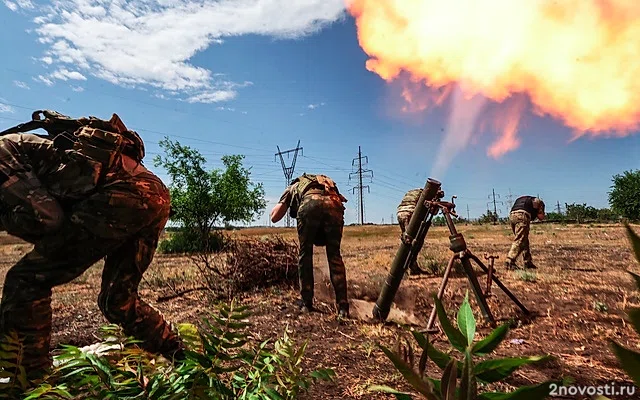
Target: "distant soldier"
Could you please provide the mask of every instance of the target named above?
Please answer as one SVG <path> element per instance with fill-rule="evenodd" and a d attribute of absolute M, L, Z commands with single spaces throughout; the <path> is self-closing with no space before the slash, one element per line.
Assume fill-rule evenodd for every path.
<path fill-rule="evenodd" d="M 530 249 L 529 237 L 530 227 L 530 222 L 535 219 L 544 220 L 545 216 L 545 204 L 541 199 L 531 196 L 520 196 L 515 202 L 511 210 L 509 217 L 511 228 L 515 236 L 514 241 L 507 256 L 506 265 L 507 269 L 513 269 L 517 268 L 515 261 L 520 254 L 523 253 L 524 267 L 530 269 L 534 269 L 537 267 L 533 264 Z"/>
<path fill-rule="evenodd" d="M 410 221 L 418 201 L 422 193 L 423 188 L 417 188 L 409 191 L 405 194 L 397 208 L 397 218 L 403 237 Z M 420 268 L 416 260 L 410 267 L 408 271 L 410 275 L 414 275 L 425 274 L 426 272 Z"/>
<path fill-rule="evenodd" d="M 48 218 L 56 223 L 39 233 L 27 232 L 20 236 L 34 244 L 34 248 L 7 272 L 0 305 L 0 337 L 15 331 L 24 347 L 22 363 L 30 379 L 38 379 L 51 367 L 50 346 L 52 318 L 51 300 L 52 288 L 73 280 L 94 264 L 104 258 L 104 268 L 98 306 L 109 322 L 121 324 L 125 333 L 142 341 L 141 346 L 149 351 L 161 353 L 169 358 L 183 356 L 184 347 L 177 334 L 158 312 L 138 297 L 138 286 L 154 255 L 160 235 L 169 217 L 170 203 L 169 192 L 161 180 L 143 166 L 144 144 L 135 132 L 126 130 L 115 114 L 111 121 L 93 120 L 74 134 L 78 138 L 72 149 L 63 151 L 53 147 L 51 141 L 28 134 L 8 135 L 0 138 L 0 149 L 21 143 L 18 149 L 40 149 L 53 164 L 35 160 L 25 163 L 25 170 L 32 169 L 42 183 L 59 202 L 60 208 L 35 202 L 36 216 L 44 209 L 55 211 L 63 210 L 63 217 Z M 4 209 L 7 232 L 14 232 L 12 221 L 33 219 L 31 212 L 11 216 L 16 208 Z M 51 199 L 43 195 L 42 201 L 49 203 Z M 12 192 L 19 198 L 19 189 Z"/>
<path fill-rule="evenodd" d="M 297 219 L 297 229 L 300 246 L 299 252 L 300 310 L 306 312 L 313 310 L 314 284 L 313 265 L 313 245 L 326 246 L 326 253 L 339 316 L 345 318 L 349 316 L 346 273 L 340 250 L 344 224 L 344 204 L 347 200 L 339 191 L 334 181 L 326 175 L 314 175 L 305 173 L 292 181 L 291 185 L 286 188 L 277 205 L 271 210 L 271 220 L 275 223 L 282 219 L 289 208 L 290 216 Z"/>

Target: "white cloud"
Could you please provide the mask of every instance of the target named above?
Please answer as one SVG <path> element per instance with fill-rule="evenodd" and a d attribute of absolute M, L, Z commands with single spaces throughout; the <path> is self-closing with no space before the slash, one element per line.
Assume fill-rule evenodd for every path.
<path fill-rule="evenodd" d="M 206 67 L 189 63 L 192 57 L 212 45 L 224 43 L 224 38 L 248 34 L 261 35 L 279 39 L 293 39 L 316 33 L 329 24 L 344 17 L 345 0 L 221 0 L 217 1 L 197 0 L 131 0 L 127 1 L 89 0 L 53 0 L 51 6 L 45 8 L 35 19 L 39 41 L 47 46 L 42 62 L 75 69 L 115 84 L 130 87 L 149 86 L 186 95 L 187 101 L 217 102 L 236 98 L 235 89 L 219 88 L 221 76 Z M 25 2 L 29 0 L 13 0 Z"/>
<path fill-rule="evenodd" d="M 220 106 L 215 108 L 217 109 L 215 110 L 223 111 L 227 111 L 234 112 L 235 110 L 235 108 L 231 107 L 226 107 Z"/>
<path fill-rule="evenodd" d="M 190 103 L 213 103 L 231 100 L 236 97 L 236 92 L 231 90 L 215 90 L 217 91 L 206 92 L 196 95 L 188 97 L 186 101 Z"/>
<path fill-rule="evenodd" d="M 34 5 L 31 0 L 15 0 L 13 1 L 5 0 L 3 1 L 6 7 L 15 12 L 19 9 L 25 9 L 29 10 L 34 9 Z"/>
<path fill-rule="evenodd" d="M 11 106 L 7 104 L 6 105 L 6 100 L 0 98 L 0 113 L 15 113 L 15 109 Z"/>
<path fill-rule="evenodd" d="M 75 92 L 83 92 L 85 90 L 84 87 L 78 86 L 71 86 L 71 89 Z"/>
<path fill-rule="evenodd" d="M 325 103 L 323 102 L 320 103 L 310 104 L 306 107 L 311 110 L 312 110 L 320 107 L 325 105 Z"/>
<path fill-rule="evenodd" d="M 48 86 L 52 86 L 54 83 L 52 80 L 42 75 L 37 75 L 39 76 L 32 78 L 35 80 L 33 81 L 41 82 Z"/>
<path fill-rule="evenodd" d="M 62 68 L 48 75 L 52 78 L 61 80 L 65 81 L 70 80 L 88 80 L 85 76 L 80 73 L 76 71 L 70 71 L 65 68 Z"/>
<path fill-rule="evenodd" d="M 17 11 L 19 7 L 16 3 L 12 2 L 13 1 L 4 0 L 4 5 L 12 11 Z"/>
<path fill-rule="evenodd" d="M 14 80 L 13 83 L 16 87 L 29 90 L 30 88 L 27 83 L 18 80 Z"/>

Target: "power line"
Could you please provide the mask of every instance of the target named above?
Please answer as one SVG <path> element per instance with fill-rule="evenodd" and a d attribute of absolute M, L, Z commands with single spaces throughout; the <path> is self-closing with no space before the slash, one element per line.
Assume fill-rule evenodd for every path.
<path fill-rule="evenodd" d="M 299 146 L 301 141 L 299 139 L 296 148 L 284 151 L 284 152 L 280 150 L 279 146 L 277 146 L 278 152 L 274 155 L 280 157 L 282 167 L 285 178 L 285 188 L 289 186 L 291 182 L 297 158 L 298 151 L 303 149 Z M 292 152 L 294 152 L 292 163 L 290 167 L 286 167 L 283 157 L 283 154 L 288 154 Z M 290 227 L 290 216 L 287 212 L 286 219 L 286 223 L 287 227 Z"/>
<path fill-rule="evenodd" d="M 511 192 L 511 190 L 509 187 L 509 194 L 507 196 L 508 207 L 510 210 L 514 203 L 513 201 L 513 197 L 514 197 Z"/>
<path fill-rule="evenodd" d="M 363 175 L 370 173 L 370 178 L 373 179 L 373 171 L 368 169 L 362 169 L 362 160 L 365 159 L 365 163 L 368 163 L 368 157 L 366 156 L 362 157 L 361 148 L 359 145 L 358 150 L 358 157 L 352 160 L 352 166 L 354 166 L 357 159 L 358 163 L 358 169 L 354 172 L 349 174 L 349 181 L 352 175 L 358 175 L 358 186 L 353 188 L 353 194 L 357 189 L 359 193 L 359 200 L 358 204 L 359 212 L 359 223 L 360 225 L 364 224 L 365 219 L 364 214 L 364 206 L 363 191 L 365 187 L 370 194 L 370 189 L 368 185 L 363 185 Z"/>

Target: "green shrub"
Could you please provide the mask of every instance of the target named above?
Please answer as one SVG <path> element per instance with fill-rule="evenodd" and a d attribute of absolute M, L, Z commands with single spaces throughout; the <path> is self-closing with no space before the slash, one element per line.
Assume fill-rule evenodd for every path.
<path fill-rule="evenodd" d="M 431 400 L 491 400 L 542 399 L 550 395 L 552 380 L 536 385 L 524 386 L 511 393 L 491 392 L 479 393 L 479 386 L 501 381 L 508 377 L 521 366 L 547 360 L 549 356 L 517 357 L 485 360 L 476 363 L 473 358 L 489 355 L 505 339 L 509 329 L 509 322 L 495 329 L 483 340 L 475 342 L 476 324 L 468 299 L 468 292 L 457 314 L 457 328 L 450 322 L 440 300 L 434 295 L 439 320 L 451 346 L 463 355 L 461 361 L 435 348 L 422 333 L 415 331 L 411 332 L 422 350 L 416 370 L 414 352 L 411 345 L 407 340 L 407 350 L 401 355 L 383 346 L 379 346 L 406 380 L 423 398 Z M 369 389 L 392 394 L 398 399 L 408 400 L 412 398 L 410 393 L 401 392 L 387 386 L 376 385 Z M 442 371 L 441 380 L 426 376 L 427 359 L 432 360 Z"/>
<path fill-rule="evenodd" d="M 161 357 L 156 357 L 138 348 L 135 340 L 124 338 L 117 327 L 109 326 L 103 329 L 103 343 L 115 345 L 115 349 L 100 355 L 86 353 L 73 346 L 64 346 L 63 352 L 54 358 L 60 363 L 43 383 L 27 392 L 25 399 L 139 399 L 167 400 L 198 399 L 295 399 L 316 381 L 333 379 L 335 373 L 330 369 L 320 369 L 305 375 L 301 365 L 307 342 L 296 348 L 286 328 L 282 336 L 272 344 L 269 340 L 258 343 L 250 343 L 250 325 L 246 320 L 250 315 L 246 308 L 233 303 L 219 307 L 219 314 L 203 320 L 204 326 L 199 329 L 192 325 L 186 324 L 181 325 L 179 331 L 188 349 L 185 361 L 172 363 Z"/>
<path fill-rule="evenodd" d="M 209 243 L 202 239 L 199 232 L 195 230 L 180 230 L 171 234 L 169 238 L 161 241 L 158 247 L 158 251 L 162 253 L 172 254 L 179 253 L 194 253 L 206 251 L 215 252 L 221 251 L 229 240 L 220 232 L 211 232 L 209 236 Z"/>
<path fill-rule="evenodd" d="M 640 353 L 626 348 L 614 341 L 610 339 L 610 344 L 623 369 L 633 381 L 635 385 L 640 386 Z M 629 225 L 625 223 L 625 227 L 636 259 L 640 263 L 640 237 L 631 229 Z M 640 335 L 640 308 L 633 307 L 627 314 L 632 325 L 635 331 Z M 637 287 L 640 291 L 640 275 L 627 271 L 633 277 Z"/>

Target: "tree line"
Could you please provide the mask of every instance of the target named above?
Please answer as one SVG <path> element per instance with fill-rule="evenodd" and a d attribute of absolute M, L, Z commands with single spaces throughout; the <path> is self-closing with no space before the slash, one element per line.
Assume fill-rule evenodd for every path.
<path fill-rule="evenodd" d="M 252 182 L 250 168 L 243 166 L 243 155 L 226 155 L 220 158 L 224 167 L 220 169 L 205 169 L 206 158 L 197 150 L 166 138 L 159 143 L 165 154 L 154 157 L 154 165 L 165 169 L 171 179 L 170 185 L 172 213 L 171 221 L 179 226 L 161 245 L 159 250 L 169 252 L 182 252 L 199 251 L 205 249 L 214 250 L 223 246 L 223 237 L 216 228 L 224 227 L 231 228 L 233 222 L 250 222 L 262 214 L 266 206 L 265 193 L 262 183 Z M 546 221 L 553 222 L 599 222 L 640 221 L 640 170 L 631 170 L 612 176 L 612 184 L 608 193 L 609 208 L 597 208 L 585 203 L 565 203 L 565 213 L 547 210 Z M 509 218 L 501 218 L 489 210 L 475 221 L 467 221 L 463 218 L 458 218 L 456 222 L 494 223 L 507 222 Z M 445 225 L 444 218 L 440 215 L 433 219 L 433 225 Z"/>

